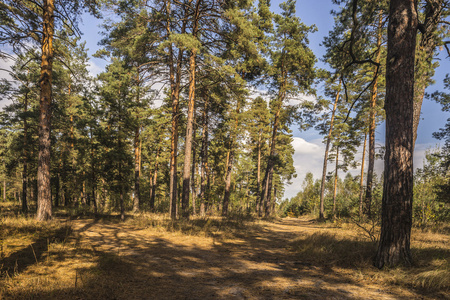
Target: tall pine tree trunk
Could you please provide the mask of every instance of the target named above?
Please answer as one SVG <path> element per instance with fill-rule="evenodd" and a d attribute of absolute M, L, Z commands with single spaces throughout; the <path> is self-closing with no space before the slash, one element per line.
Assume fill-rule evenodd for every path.
<path fill-rule="evenodd" d="M 228 152 L 227 156 L 225 184 L 225 191 L 223 200 L 222 211 L 222 216 L 226 216 L 228 215 L 229 203 L 230 196 L 231 182 L 231 177 L 232 169 L 233 165 L 234 155 L 233 143 L 230 142 L 230 149 Z"/>
<path fill-rule="evenodd" d="M 54 4 L 53 0 L 44 0 L 43 7 L 43 20 L 42 43 L 42 56 L 40 78 L 40 104 L 39 127 L 39 144 L 38 167 L 38 193 L 37 214 L 36 219 L 40 221 L 52 219 L 52 210 L 50 176 L 51 125 L 52 79 L 53 42 L 54 24 Z"/>
<path fill-rule="evenodd" d="M 331 140 L 332 133 L 334 124 L 335 113 L 336 111 L 338 101 L 340 96 L 340 92 L 341 80 L 339 82 L 339 89 L 336 95 L 335 101 L 333 107 L 332 114 L 330 122 L 330 126 L 327 138 L 327 141 L 325 150 L 323 167 L 322 174 L 321 186 L 320 201 L 320 206 L 319 217 L 322 221 L 324 218 L 324 203 L 325 185 L 327 169 L 328 157 Z"/>
<path fill-rule="evenodd" d="M 154 211 L 155 205 L 156 190 L 157 184 L 158 166 L 158 162 L 161 149 L 161 146 L 160 146 L 157 151 L 155 162 L 155 167 L 153 177 L 153 179 L 151 183 L 151 187 L 150 204 L 150 209 Z"/>
<path fill-rule="evenodd" d="M 261 140 L 262 130 L 259 130 L 258 139 L 257 152 L 258 150 L 257 157 L 257 194 L 256 207 L 256 211 L 259 217 L 263 216 L 262 215 L 262 211 L 261 194 L 261 175 L 260 177 L 261 169 Z"/>
<path fill-rule="evenodd" d="M 413 182 L 413 162 L 414 140 L 413 120 L 414 116 L 414 70 L 417 28 L 418 24 L 417 7 L 417 2 L 405 0 L 390 0 L 388 35 L 388 48 L 386 70 L 386 99 L 385 103 L 386 117 L 386 138 L 385 169 L 383 190 L 381 231 L 379 245 L 374 264 L 379 268 L 386 266 L 393 266 L 403 263 L 409 266 L 412 262 L 410 247 L 410 240 L 412 221 Z"/>
<path fill-rule="evenodd" d="M 196 57 L 196 49 L 193 49 L 190 56 L 189 71 L 190 69 L 189 94 L 188 113 L 186 130 L 185 153 L 184 161 L 183 180 L 182 207 L 182 216 L 186 218 L 189 217 L 189 206 L 191 167 L 192 156 L 193 132 L 194 119 L 195 101 L 195 73 L 196 65 L 195 61 Z"/>
<path fill-rule="evenodd" d="M 333 211 L 332 209 L 333 220 L 336 216 L 336 205 L 337 187 L 338 178 L 339 160 L 339 148 L 337 148 L 336 152 L 336 156 L 335 175 L 334 181 L 333 196 Z"/>
<path fill-rule="evenodd" d="M 27 86 L 27 89 L 24 100 L 24 112 L 23 127 L 23 131 L 24 135 L 23 140 L 24 145 L 23 146 L 23 163 L 22 184 L 22 212 L 25 213 L 28 211 L 27 195 L 28 173 L 28 125 L 27 120 L 28 100 L 28 96 L 29 92 Z"/>
<path fill-rule="evenodd" d="M 135 186 L 134 191 L 133 208 L 133 212 L 138 212 L 140 208 L 140 154 L 140 126 L 136 126 L 138 127 L 135 130 L 134 145 L 135 167 L 134 172 Z"/>
<path fill-rule="evenodd" d="M 240 111 L 240 102 L 238 98 L 237 102 L 234 131 L 231 134 L 229 145 L 229 150 L 228 150 L 226 167 L 225 178 L 225 189 L 223 201 L 222 212 L 222 216 L 228 216 L 228 212 L 231 190 L 231 178 L 234 160 L 235 150 L 235 142 L 237 139 L 237 133 L 239 122 L 238 118 Z"/>
<path fill-rule="evenodd" d="M 183 180 L 182 209 L 182 213 L 183 217 L 189 217 L 189 207 L 190 185 L 190 180 L 191 174 L 190 174 L 192 150 L 194 131 L 193 124 L 194 126 L 195 102 L 195 88 L 196 80 L 195 76 L 196 72 L 196 59 L 197 49 L 191 49 L 191 54 L 189 58 L 189 93 L 187 125 L 186 130 L 185 153 L 184 161 Z M 199 20 L 200 6 L 201 0 L 197 0 L 194 15 L 192 34 L 193 38 L 197 38 L 198 24 Z"/>
<path fill-rule="evenodd" d="M 365 134 L 365 137 L 363 146 L 363 150 L 361 166 L 360 183 L 360 187 L 359 206 L 359 218 L 362 219 L 363 211 L 363 204 L 364 186 L 363 187 L 364 179 L 364 172 L 365 158 L 366 150 L 367 138 L 367 134 Z"/>
<path fill-rule="evenodd" d="M 375 159 L 375 140 L 376 118 L 376 106 L 378 90 L 378 75 L 377 73 L 372 86 L 370 107 L 369 124 L 369 156 L 367 178 L 366 189 L 366 193 L 364 201 L 363 210 L 363 214 L 370 218 L 371 216 L 372 191 L 373 189 L 373 179 Z M 375 62 L 380 63 L 381 54 L 382 32 L 382 11 L 379 12 L 377 43 L 377 48 Z"/>
<path fill-rule="evenodd" d="M 202 135 L 201 158 L 200 191 L 200 214 L 203 218 L 206 213 L 207 189 L 207 181 L 208 147 L 208 98 L 204 97 L 204 101 L 205 101 L 202 119 Z"/>
<path fill-rule="evenodd" d="M 196 146 L 195 139 L 196 131 L 196 127 L 194 124 L 193 134 L 194 138 L 194 142 L 192 146 L 192 167 L 191 176 L 192 176 L 191 180 L 192 200 L 192 212 L 195 217 L 196 213 L 196 187 L 195 183 L 196 167 Z"/>

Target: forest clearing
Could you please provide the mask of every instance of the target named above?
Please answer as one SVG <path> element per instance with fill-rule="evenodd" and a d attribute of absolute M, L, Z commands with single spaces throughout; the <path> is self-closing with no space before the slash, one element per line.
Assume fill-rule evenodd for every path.
<path fill-rule="evenodd" d="M 0 224 L 2 260 L 0 283 L 0 299 L 450 299 L 450 256 L 449 227 L 442 227 L 437 231 L 413 229 L 412 250 L 415 266 L 379 270 L 372 265 L 371 258 L 375 252 L 376 244 L 364 230 L 351 223 L 322 223 L 308 216 L 267 220 L 262 220 L 240 217 L 225 219 L 218 217 L 173 221 L 167 216 L 151 214 L 129 215 L 124 223 L 117 215 L 96 219 L 88 216 L 62 217 L 47 223 L 40 223 L 31 218 L 15 217 L 10 205 L 1 204 L 3 218 Z"/>
<path fill-rule="evenodd" d="M 163 0 L 0 0 L 0 298 L 13 299 L 368 299 L 449 299 L 450 279 L 450 118 L 450 0 L 285 0 Z"/>

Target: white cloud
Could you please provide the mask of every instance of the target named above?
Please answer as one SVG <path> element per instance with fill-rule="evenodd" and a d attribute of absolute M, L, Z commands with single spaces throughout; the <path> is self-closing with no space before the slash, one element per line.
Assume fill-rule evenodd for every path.
<path fill-rule="evenodd" d="M 300 191 L 302 187 L 302 183 L 305 177 L 308 172 L 312 172 L 315 178 L 319 178 L 322 170 L 323 164 L 323 158 L 325 146 L 320 139 L 313 140 L 309 142 L 302 138 L 298 137 L 294 137 L 292 144 L 295 150 L 294 157 L 294 165 L 297 174 L 297 178 L 294 178 L 291 185 L 286 185 L 284 197 L 290 198 L 296 195 Z"/>
<path fill-rule="evenodd" d="M 4 60 L 5 59 L 0 59 L 0 79 L 7 79 L 8 81 L 13 79 L 9 73 L 10 72 L 7 72 L 11 70 L 11 66 L 15 63 L 14 62 L 12 59 L 8 59 Z M 6 100 L 2 98 L 0 98 L 0 108 L 1 110 L 6 106 L 10 104 L 11 104 L 11 101 L 10 100 Z"/>
<path fill-rule="evenodd" d="M 104 71 L 104 67 L 99 66 L 98 64 L 91 59 L 88 63 L 87 65 L 87 69 L 91 76 L 95 77 L 96 76 L 102 72 Z"/>
<path fill-rule="evenodd" d="M 303 181 L 307 173 L 310 172 L 314 175 L 314 179 L 319 179 L 322 175 L 323 161 L 325 146 L 322 142 L 322 139 L 316 139 L 309 141 L 299 137 L 294 137 L 292 144 L 295 150 L 294 157 L 294 166 L 296 170 L 297 178 L 294 178 L 291 185 L 285 185 L 285 191 L 284 198 L 290 198 L 296 195 L 302 188 Z M 427 150 L 439 147 L 439 145 L 435 143 L 426 143 L 422 144 L 416 144 L 414 155 L 414 169 L 422 168 L 426 153 Z M 375 164 L 375 173 L 380 177 L 384 169 L 384 161 L 381 159 L 376 159 Z M 361 145 L 355 157 L 356 161 L 361 163 L 363 150 L 363 145 Z M 360 175 L 361 169 L 360 165 L 355 169 L 350 169 L 349 171 L 353 176 Z M 365 173 L 366 175 L 368 164 L 368 152 L 366 152 L 365 161 Z M 327 169 L 329 171 L 333 169 L 332 163 L 329 163 Z M 385 145 L 379 141 L 377 141 L 377 148 Z M 342 178 L 346 175 L 341 171 L 339 175 Z"/>

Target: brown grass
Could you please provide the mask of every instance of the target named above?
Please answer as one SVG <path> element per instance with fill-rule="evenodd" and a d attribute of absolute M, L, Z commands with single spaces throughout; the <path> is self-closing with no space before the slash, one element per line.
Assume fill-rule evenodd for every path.
<path fill-rule="evenodd" d="M 412 245 L 415 264 L 412 268 L 401 267 L 380 271 L 372 266 L 371 259 L 377 245 L 354 224 L 323 224 L 307 218 L 266 221 L 235 217 L 230 220 L 215 218 L 172 221 L 165 216 L 150 214 L 130 215 L 122 224 L 115 216 L 99 219 L 81 218 L 68 221 L 62 220 L 45 223 L 37 223 L 32 219 L 11 215 L 2 218 L 1 227 L 4 247 L 0 283 L 0 299 L 214 299 L 449 299 L 450 283 L 449 257 L 450 248 L 448 235 L 414 230 Z M 10 269 L 11 262 L 17 258 L 17 269 Z M 21 261 L 26 256 L 27 262 Z"/>

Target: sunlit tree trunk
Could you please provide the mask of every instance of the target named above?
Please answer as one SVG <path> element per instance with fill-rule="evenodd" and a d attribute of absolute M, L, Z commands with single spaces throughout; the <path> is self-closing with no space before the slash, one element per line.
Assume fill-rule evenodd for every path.
<path fill-rule="evenodd" d="M 258 150 L 257 157 L 257 192 L 256 207 L 256 211 L 259 217 L 263 216 L 262 215 L 261 191 L 261 175 L 260 177 L 261 171 L 261 141 L 262 129 L 260 129 L 258 135 L 258 139 L 257 152 Z"/>
<path fill-rule="evenodd" d="M 333 208 L 332 213 L 334 219 L 336 216 L 336 205 L 337 187 L 338 178 L 339 160 L 339 148 L 337 148 L 336 153 L 335 172 L 334 184 L 333 193 Z"/>
<path fill-rule="evenodd" d="M 205 101 L 202 119 L 202 135 L 201 158 L 200 191 L 200 214 L 203 218 L 206 214 L 207 188 L 207 181 L 208 147 L 208 98 L 204 97 L 204 101 Z"/>
<path fill-rule="evenodd" d="M 361 220 L 363 213 L 363 204 L 364 186 L 363 187 L 364 179 L 364 172 L 365 158 L 366 150 L 367 138 L 367 134 L 365 134 L 365 137 L 363 146 L 363 150 L 361 166 L 360 183 L 360 187 L 359 206 L 359 217 Z"/>
<path fill-rule="evenodd" d="M 192 146 L 194 134 L 194 124 L 195 104 L 196 62 L 197 49 L 193 48 L 189 58 L 189 91 L 188 112 L 186 130 L 185 153 L 184 159 L 183 182 L 182 205 L 182 213 L 183 217 L 188 217 L 189 213 L 190 180 L 191 175 L 190 173 L 192 157 Z M 201 0 L 197 0 L 194 13 L 193 20 L 192 36 L 196 39 L 197 35 Z"/>
<path fill-rule="evenodd" d="M 37 214 L 36 219 L 40 221 L 52 219 L 52 210 L 50 176 L 51 120 L 52 83 L 53 38 L 54 28 L 54 4 L 53 0 L 44 0 L 43 7 L 43 20 L 42 43 L 42 55 L 40 79 L 40 104 L 39 127 L 39 144 L 38 167 L 38 193 Z"/>

